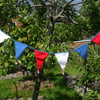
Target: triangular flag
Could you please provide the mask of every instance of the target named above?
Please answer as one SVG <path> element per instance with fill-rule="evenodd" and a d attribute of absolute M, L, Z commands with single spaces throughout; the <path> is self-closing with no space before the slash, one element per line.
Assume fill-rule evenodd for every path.
<path fill-rule="evenodd" d="M 10 38 L 10 36 L 9 36 L 2 31 L 0 29 L 0 43 L 1 43 L 6 39 Z"/>
<path fill-rule="evenodd" d="M 35 50 L 34 49 L 36 59 L 37 65 L 37 70 L 39 73 L 39 70 L 43 64 L 48 55 L 48 53 Z"/>
<path fill-rule="evenodd" d="M 60 65 L 62 70 L 64 71 L 64 70 L 66 66 L 66 64 L 68 60 L 69 52 L 65 53 L 55 53 L 56 59 L 57 57 L 58 62 Z"/>
<path fill-rule="evenodd" d="M 80 54 L 81 57 L 82 55 L 82 58 L 86 59 L 88 54 L 88 43 L 85 44 L 80 46 L 75 49 L 74 50 Z"/>
<path fill-rule="evenodd" d="M 30 47 L 29 46 L 20 42 L 16 41 L 14 41 L 15 45 L 16 58 L 16 60 L 19 58 L 26 48 Z"/>
<path fill-rule="evenodd" d="M 98 44 L 99 46 L 100 44 L 100 33 L 99 33 L 91 40 L 94 42 Z"/>

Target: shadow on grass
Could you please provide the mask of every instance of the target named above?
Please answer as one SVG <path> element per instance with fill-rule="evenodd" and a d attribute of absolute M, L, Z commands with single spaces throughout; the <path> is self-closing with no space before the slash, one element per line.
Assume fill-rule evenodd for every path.
<path fill-rule="evenodd" d="M 46 100 L 83 100 L 81 96 L 73 89 L 71 89 L 67 86 L 66 81 L 66 79 L 62 76 L 64 75 L 60 74 L 48 73 L 50 74 L 46 74 L 45 77 L 46 77 L 51 81 L 54 83 L 54 88 L 53 89 L 49 89 L 45 91 L 45 96 Z"/>
<path fill-rule="evenodd" d="M 14 83 L 16 90 L 16 97 L 18 100 L 18 89 L 16 83 L 14 81 Z"/>

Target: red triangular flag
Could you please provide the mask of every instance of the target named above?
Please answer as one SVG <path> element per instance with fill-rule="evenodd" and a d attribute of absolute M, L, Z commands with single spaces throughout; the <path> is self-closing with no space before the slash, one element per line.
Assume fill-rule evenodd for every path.
<path fill-rule="evenodd" d="M 39 70 L 43 64 L 45 60 L 48 55 L 48 53 L 35 50 L 34 49 L 36 59 L 37 65 L 37 70 L 39 73 Z"/>
<path fill-rule="evenodd" d="M 94 42 L 98 44 L 99 46 L 100 44 L 100 33 L 99 33 L 91 40 Z"/>

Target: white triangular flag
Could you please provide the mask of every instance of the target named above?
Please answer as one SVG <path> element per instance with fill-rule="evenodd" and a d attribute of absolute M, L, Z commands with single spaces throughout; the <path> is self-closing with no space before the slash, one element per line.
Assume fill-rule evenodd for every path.
<path fill-rule="evenodd" d="M 10 38 L 10 36 L 9 36 L 2 31 L 0 29 L 0 43 L 1 43 L 6 39 Z"/>
<path fill-rule="evenodd" d="M 55 53 L 56 59 L 57 57 L 58 62 L 60 65 L 62 70 L 64 71 L 64 70 L 66 66 L 66 64 L 68 60 L 69 52 L 65 53 Z"/>

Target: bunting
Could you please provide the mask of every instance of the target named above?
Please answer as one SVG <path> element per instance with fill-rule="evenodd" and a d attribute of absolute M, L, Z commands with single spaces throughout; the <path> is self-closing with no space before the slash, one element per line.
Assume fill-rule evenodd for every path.
<path fill-rule="evenodd" d="M 66 64 L 68 60 L 69 52 L 65 53 L 55 53 L 56 59 L 57 57 L 58 63 L 59 63 L 61 68 L 64 74 L 64 70 L 66 66 Z"/>
<path fill-rule="evenodd" d="M 4 40 L 10 38 L 10 36 L 9 36 L 2 31 L 0 29 L 0 43 L 4 42 Z"/>
<path fill-rule="evenodd" d="M 81 55 L 83 59 L 84 57 L 85 61 L 87 59 L 88 51 L 88 43 L 85 44 L 80 46 L 75 49 L 74 50 L 80 54 L 80 57 Z"/>
<path fill-rule="evenodd" d="M 94 42 L 98 44 L 99 46 L 100 44 L 100 33 L 99 33 L 91 40 Z"/>
<path fill-rule="evenodd" d="M 40 51 L 33 48 L 23 43 L 16 41 L 13 39 L 12 40 L 14 41 L 15 47 L 15 52 L 16 60 L 21 56 L 25 49 L 29 47 L 34 50 L 35 55 L 37 64 L 37 70 L 39 74 L 39 70 L 43 64 L 49 53 L 50 54 L 54 54 L 57 59 L 58 63 L 59 63 L 61 68 L 63 72 L 64 75 L 64 70 L 66 66 L 67 60 L 68 62 L 69 52 L 76 51 L 78 53 L 79 53 L 80 56 L 86 60 L 87 59 L 88 51 L 88 43 L 85 44 L 78 47 L 73 50 L 71 50 L 65 53 L 60 53 L 46 52 Z M 0 30 L 0 43 L 2 43 L 5 39 L 12 38 Z M 100 32 L 90 41 L 92 41 L 98 44 L 99 46 L 100 44 Z M 17 64 L 17 61 L 16 62 Z"/>
<path fill-rule="evenodd" d="M 25 49 L 29 47 L 29 46 L 20 42 L 16 41 L 14 41 L 15 47 L 15 51 L 16 55 L 15 53 L 16 57 L 16 60 L 21 56 Z"/>
<path fill-rule="evenodd" d="M 37 65 L 37 70 L 39 74 L 39 70 L 43 64 L 48 55 L 48 53 L 35 50 L 34 49 L 36 59 Z"/>

